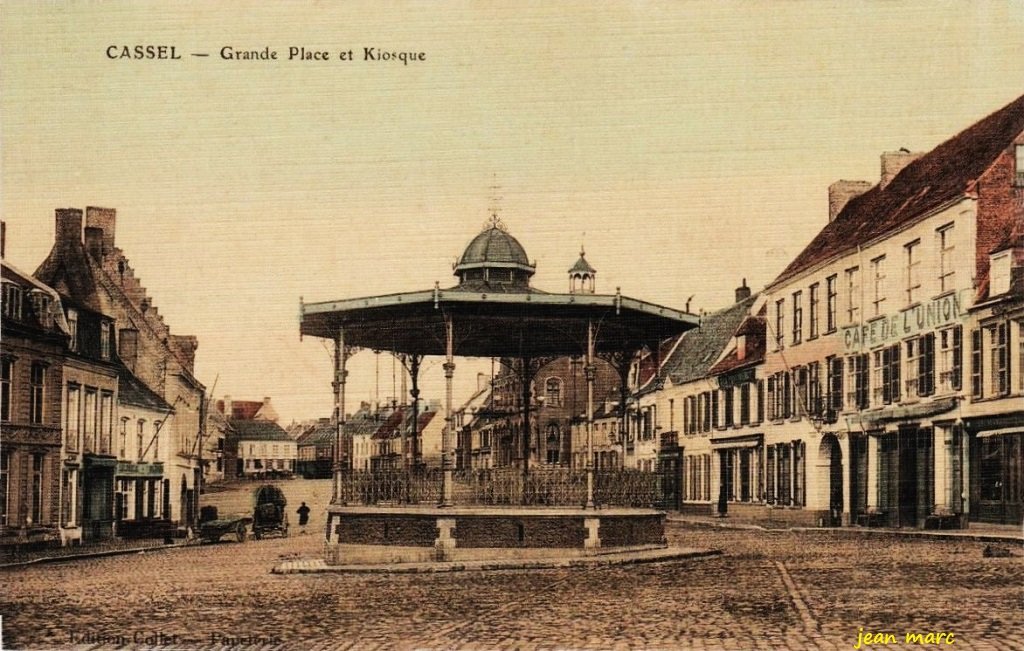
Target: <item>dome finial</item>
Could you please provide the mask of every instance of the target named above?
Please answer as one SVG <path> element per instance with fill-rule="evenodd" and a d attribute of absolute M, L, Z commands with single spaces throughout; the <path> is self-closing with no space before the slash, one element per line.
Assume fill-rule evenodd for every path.
<path fill-rule="evenodd" d="M 483 232 L 492 229 L 497 229 L 503 232 L 507 233 L 508 229 L 504 222 L 501 219 L 496 212 L 493 212 L 489 220 L 484 225 Z"/>

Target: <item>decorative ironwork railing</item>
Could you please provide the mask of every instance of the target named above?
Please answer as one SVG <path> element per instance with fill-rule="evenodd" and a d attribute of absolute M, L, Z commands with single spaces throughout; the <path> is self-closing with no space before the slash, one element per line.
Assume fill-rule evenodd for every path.
<path fill-rule="evenodd" d="M 532 468 L 526 476 L 519 468 L 501 468 L 453 472 L 453 502 L 458 505 L 583 507 L 587 502 L 587 475 L 585 470 L 556 467 L 550 468 Z M 438 469 L 416 470 L 343 471 L 336 479 L 337 492 L 336 501 L 341 504 L 435 504 L 441 501 L 442 471 Z M 661 475 L 655 473 L 626 469 L 594 471 L 594 502 L 600 506 L 654 507 L 662 503 Z"/>

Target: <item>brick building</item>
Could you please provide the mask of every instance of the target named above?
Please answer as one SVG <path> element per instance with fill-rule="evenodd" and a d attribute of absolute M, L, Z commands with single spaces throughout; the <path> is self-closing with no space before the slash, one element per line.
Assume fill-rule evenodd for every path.
<path fill-rule="evenodd" d="M 89 207 L 84 212 L 78 209 L 56 209 L 56 235 L 52 250 L 36 272 L 38 278 L 85 309 L 113 317 L 114 331 L 109 334 L 111 343 L 115 341 L 118 357 L 132 373 L 174 409 L 173 413 L 163 424 L 169 457 L 163 469 L 170 493 L 170 518 L 182 526 L 192 523 L 197 514 L 199 468 L 197 443 L 200 436 L 205 387 L 193 375 L 194 359 L 198 343 L 195 337 L 173 334 L 134 272 L 123 251 L 115 246 L 116 213 L 112 209 Z"/>
<path fill-rule="evenodd" d="M 0 442 L 0 544 L 47 544 L 62 541 L 62 525 L 76 521 L 77 514 L 61 515 L 62 441 L 62 397 L 63 367 L 69 333 L 59 295 L 52 289 L 2 260 L 2 294 L 3 337 L 0 341 L 0 363 L 3 369 L 0 383 L 0 425 L 3 433 Z"/>

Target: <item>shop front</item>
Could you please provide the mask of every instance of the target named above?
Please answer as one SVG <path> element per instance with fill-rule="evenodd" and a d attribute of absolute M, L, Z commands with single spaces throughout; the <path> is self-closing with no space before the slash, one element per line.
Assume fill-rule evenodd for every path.
<path fill-rule="evenodd" d="M 1024 411 L 999 416 L 965 419 L 964 423 L 970 442 L 970 521 L 999 524 L 1024 524 L 1024 483 L 1021 478 L 1024 467 Z"/>
<path fill-rule="evenodd" d="M 114 516 L 113 509 L 114 478 L 117 462 L 115 457 L 88 454 L 84 456 L 83 499 L 83 540 L 88 541 L 98 541 L 112 538 L 114 534 L 113 527 Z"/>
<path fill-rule="evenodd" d="M 117 466 L 115 504 L 114 511 L 117 523 L 118 536 L 131 538 L 140 537 L 149 537 L 146 531 L 158 529 L 156 523 L 167 520 L 166 506 L 167 500 L 164 494 L 163 462 L 139 463 L 119 461 Z"/>

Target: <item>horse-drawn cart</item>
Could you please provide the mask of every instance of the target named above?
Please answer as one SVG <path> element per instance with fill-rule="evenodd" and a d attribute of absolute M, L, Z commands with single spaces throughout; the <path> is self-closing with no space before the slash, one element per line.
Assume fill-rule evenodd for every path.
<path fill-rule="evenodd" d="M 287 537 L 288 531 L 287 501 L 282 490 L 277 486 L 270 484 L 265 484 L 254 491 L 253 533 L 256 539 L 260 539 L 268 535 L 278 535 L 282 537 Z"/>

